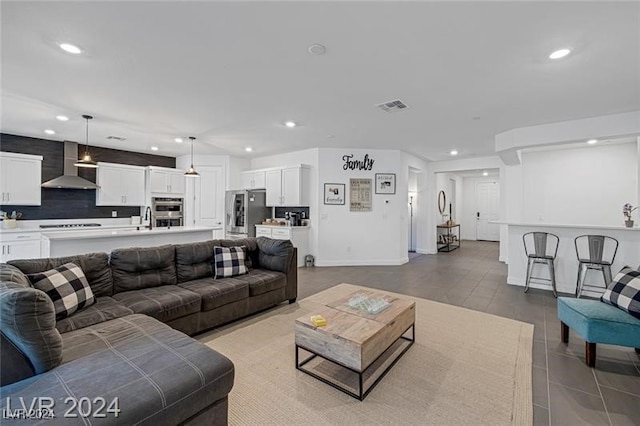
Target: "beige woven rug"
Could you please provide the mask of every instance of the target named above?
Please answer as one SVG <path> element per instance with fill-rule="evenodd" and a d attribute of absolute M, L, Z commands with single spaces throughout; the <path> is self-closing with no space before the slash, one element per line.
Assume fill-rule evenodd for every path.
<path fill-rule="evenodd" d="M 532 406 L 532 355 L 533 325 L 449 305 L 403 295 L 396 296 L 416 301 L 416 342 L 382 380 L 363 402 L 357 400 L 295 369 L 294 320 L 300 316 L 312 314 L 323 304 L 362 288 L 354 285 L 341 284 L 291 305 L 285 305 L 250 319 L 202 336 L 200 340 L 230 358 L 236 366 L 235 385 L 229 396 L 229 424 L 234 425 L 366 425 L 389 424 L 480 425 L 531 425 L 533 421 Z"/>

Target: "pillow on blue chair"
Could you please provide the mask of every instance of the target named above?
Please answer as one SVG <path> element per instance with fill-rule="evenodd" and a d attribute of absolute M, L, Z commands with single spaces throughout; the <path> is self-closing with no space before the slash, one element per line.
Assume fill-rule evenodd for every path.
<path fill-rule="evenodd" d="M 601 298 L 602 301 L 617 307 L 627 312 L 633 316 L 640 319 L 640 271 L 634 269 L 626 265 L 615 277 L 604 293 Z"/>

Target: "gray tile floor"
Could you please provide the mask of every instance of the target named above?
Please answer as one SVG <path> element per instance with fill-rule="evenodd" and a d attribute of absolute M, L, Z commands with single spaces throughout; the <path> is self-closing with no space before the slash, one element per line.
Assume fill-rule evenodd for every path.
<path fill-rule="evenodd" d="M 525 295 L 522 287 L 506 285 L 507 266 L 498 261 L 499 243 L 463 241 L 461 248 L 450 253 L 413 256 L 408 264 L 396 266 L 299 268 L 299 299 L 343 282 L 391 291 L 473 309 L 534 324 L 533 379 L 534 425 L 640 425 L 640 359 L 633 349 L 598 344 L 596 368 L 588 368 L 584 362 L 584 341 L 571 332 L 569 346 L 560 342 L 560 325 L 557 317 L 556 302 L 551 292 L 532 289 Z"/>

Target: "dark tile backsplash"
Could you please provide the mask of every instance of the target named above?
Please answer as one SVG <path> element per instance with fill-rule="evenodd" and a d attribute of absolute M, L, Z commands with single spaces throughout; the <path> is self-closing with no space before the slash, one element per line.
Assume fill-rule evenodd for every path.
<path fill-rule="evenodd" d="M 106 218 L 112 218 L 112 211 L 117 211 L 118 217 L 127 217 L 140 214 L 140 207 L 95 206 L 96 190 L 84 190 L 43 188 L 41 194 L 41 206 L 16 206 L 4 205 L 0 208 L 6 212 L 18 211 L 23 213 L 22 220 L 63 219 Z M 0 151 L 43 156 L 42 169 L 42 183 L 50 180 L 63 174 L 63 142 L 5 134 L 0 134 Z M 144 166 L 152 165 L 166 167 L 175 167 L 175 158 L 99 147 L 90 146 L 90 151 L 95 161 Z M 96 182 L 96 170 L 79 168 L 78 175 L 92 182 Z M 81 143 L 78 152 L 83 152 Z"/>
<path fill-rule="evenodd" d="M 306 219 L 309 219 L 309 207 L 275 207 L 275 218 L 285 218 L 285 212 L 291 212 L 300 213 L 304 212 L 305 214 Z"/>

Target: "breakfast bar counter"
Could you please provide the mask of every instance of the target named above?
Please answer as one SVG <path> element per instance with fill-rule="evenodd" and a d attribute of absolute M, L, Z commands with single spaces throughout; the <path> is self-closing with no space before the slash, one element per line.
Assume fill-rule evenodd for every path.
<path fill-rule="evenodd" d="M 57 257 L 96 252 L 109 252 L 116 248 L 135 247 L 148 247 L 166 244 L 178 244 L 209 240 L 213 239 L 215 227 L 179 227 L 147 229 L 140 225 L 140 229 L 135 228 L 114 230 L 104 229 L 95 229 L 83 231 L 53 232 L 43 232 L 41 253 L 43 257 Z"/>
<path fill-rule="evenodd" d="M 507 253 L 508 275 L 507 280 L 508 284 L 521 286 L 525 285 L 527 261 L 524 250 L 523 241 L 523 234 L 530 232 L 546 232 L 554 234 L 559 237 L 558 251 L 555 263 L 555 272 L 558 292 L 575 294 L 578 266 L 578 261 L 574 241 L 577 236 L 584 235 L 603 235 L 615 238 L 619 243 L 617 254 L 614 262 L 611 268 L 613 276 L 623 267 L 627 265 L 637 268 L 640 263 L 640 227 L 627 228 L 623 226 L 571 225 L 566 224 L 540 223 L 494 222 L 503 225 L 507 225 L 508 230 Z M 601 286 L 603 276 L 597 271 L 590 271 L 587 276 L 587 281 Z M 536 266 L 535 276 L 546 276 L 546 267 Z M 531 288 L 539 288 L 550 289 L 549 285 L 531 282 Z M 596 294 L 585 294 L 596 296 Z"/>

